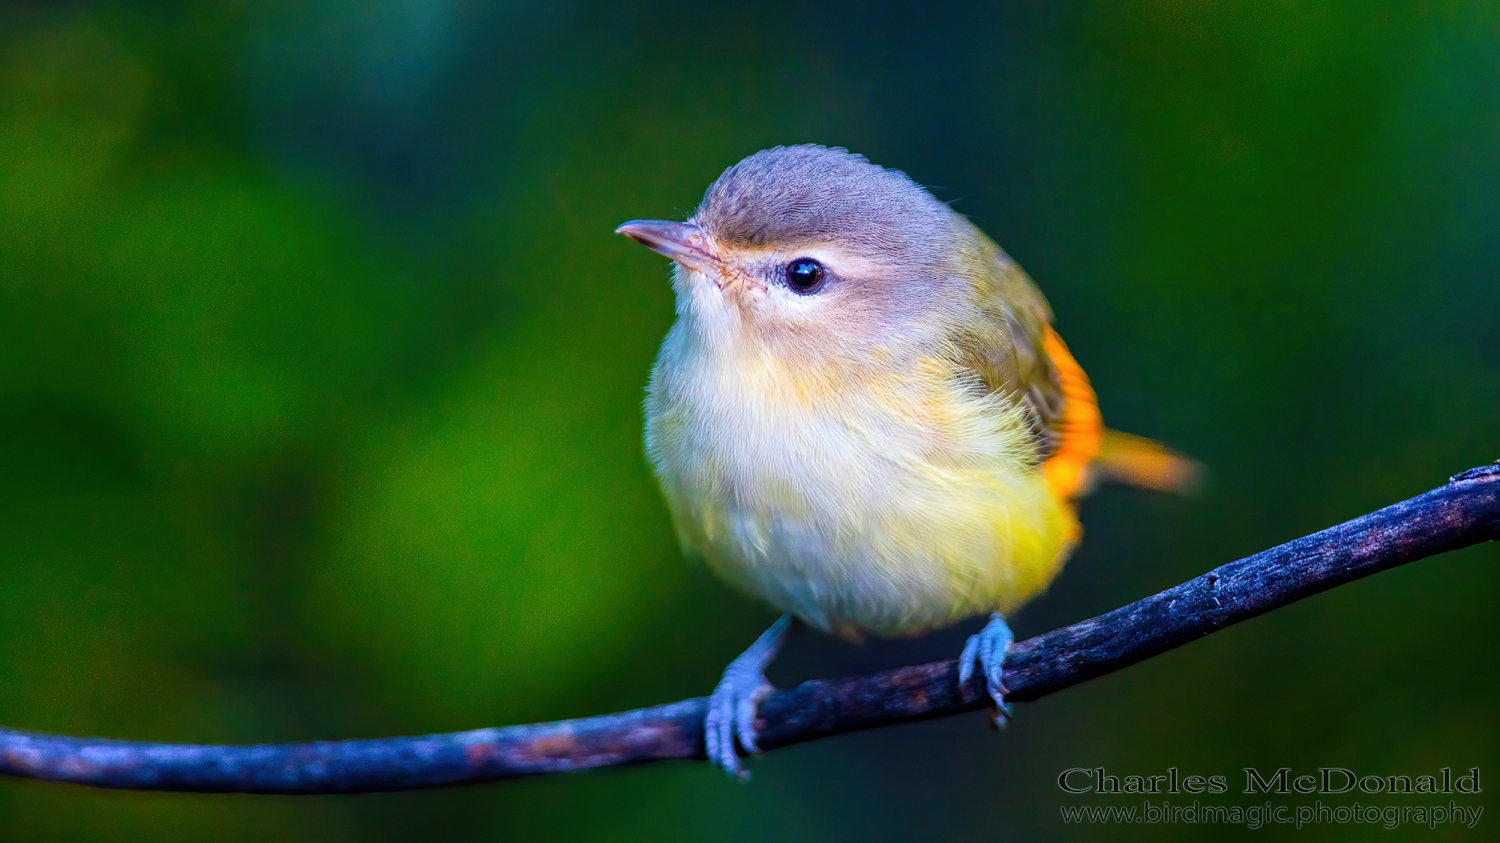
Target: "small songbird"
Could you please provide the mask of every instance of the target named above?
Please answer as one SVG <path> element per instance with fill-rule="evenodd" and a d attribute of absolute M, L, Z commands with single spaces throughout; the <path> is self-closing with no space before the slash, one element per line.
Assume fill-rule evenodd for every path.
<path fill-rule="evenodd" d="M 632 220 L 616 230 L 672 259 L 677 316 L 652 371 L 646 405 L 646 447 L 684 549 L 733 584 L 786 613 L 725 671 L 710 700 L 704 732 L 709 759 L 734 775 L 741 772 L 734 741 L 753 754 L 757 703 L 771 688 L 763 673 L 796 622 L 844 636 L 916 634 L 988 612 L 991 621 L 962 650 L 963 682 L 978 666 L 1000 718 L 1007 717 L 1001 663 L 1013 637 L 1003 617 L 1049 586 L 1081 535 L 1075 502 L 1100 477 L 1161 489 L 1181 489 L 1192 483 L 1197 465 L 1148 440 L 1104 430 L 1089 381 L 1054 330 L 1049 306 L 1028 275 L 979 229 L 906 176 L 843 150 L 807 145 L 762 150 L 723 172 L 688 222 Z"/>

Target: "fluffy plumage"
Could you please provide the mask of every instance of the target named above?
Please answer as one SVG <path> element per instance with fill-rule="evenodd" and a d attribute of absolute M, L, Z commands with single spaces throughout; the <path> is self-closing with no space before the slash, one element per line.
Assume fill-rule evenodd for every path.
<path fill-rule="evenodd" d="M 1045 300 L 1019 267 L 973 225 L 903 175 L 841 150 L 802 146 L 763 151 L 730 168 L 715 182 L 691 220 L 706 258 L 696 267 L 675 267 L 678 316 L 653 370 L 647 403 L 647 447 L 684 546 L 732 583 L 817 627 L 852 635 L 915 633 L 979 613 L 1012 610 L 1051 582 L 1079 533 L 1069 490 L 1050 485 L 1043 464 L 1061 447 L 1067 411 L 1063 380 L 1046 348 L 1050 315 Z M 784 283 L 785 266 L 800 256 L 817 259 L 829 276 L 817 293 L 801 295 Z"/>
<path fill-rule="evenodd" d="M 986 627 L 969 638 L 960 657 L 960 684 L 978 669 L 999 719 L 1008 717 L 1003 662 L 1013 636 L 1003 616 L 1049 585 L 1080 534 L 1073 503 L 1097 474 L 1155 488 L 1184 488 L 1195 478 L 1196 465 L 1147 440 L 1104 431 L 1089 381 L 1050 325 L 1050 308 L 1025 273 L 978 229 L 905 176 L 842 150 L 802 145 L 759 152 L 724 172 L 687 223 L 637 219 L 616 230 L 673 259 L 678 315 L 653 369 L 646 406 L 646 445 L 686 552 L 702 556 L 721 576 L 786 613 L 725 669 L 704 713 L 704 746 L 709 759 L 733 775 L 742 775 L 736 745 L 755 753 L 756 704 L 771 688 L 763 674 L 797 619 L 843 635 L 916 633 L 975 614 L 992 613 Z"/>

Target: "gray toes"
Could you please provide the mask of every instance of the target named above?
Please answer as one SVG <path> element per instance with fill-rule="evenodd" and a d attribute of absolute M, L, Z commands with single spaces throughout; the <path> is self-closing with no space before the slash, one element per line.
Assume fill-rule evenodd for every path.
<path fill-rule="evenodd" d="M 960 672 L 959 681 L 960 686 L 967 685 L 974 672 L 974 667 L 978 656 L 980 641 L 980 636 L 976 634 L 968 637 L 959 659 Z"/>
<path fill-rule="evenodd" d="M 738 700 L 735 715 L 738 739 L 742 747 L 749 753 L 758 754 L 759 750 L 756 744 L 756 736 L 755 721 L 759 701 L 770 689 L 769 685 L 762 685 L 750 694 Z"/>
<path fill-rule="evenodd" d="M 1012 707 L 1003 699 L 1007 692 L 1003 680 L 1003 665 L 1006 652 L 1015 639 L 1001 615 L 996 613 L 982 630 L 969 638 L 966 643 L 960 658 L 960 683 L 966 683 L 972 677 L 976 663 L 986 680 L 986 690 L 995 705 L 994 721 L 997 726 L 1003 726 L 1012 715 Z"/>
<path fill-rule="evenodd" d="M 742 773 L 734 746 L 734 701 L 729 690 L 721 683 L 710 697 L 708 710 L 705 716 L 705 751 L 710 761 L 732 775 L 739 777 Z"/>
<path fill-rule="evenodd" d="M 710 697 L 704 725 L 706 755 L 713 763 L 741 780 L 748 779 L 749 773 L 742 771 L 735 747 L 736 738 L 747 753 L 758 753 L 755 724 L 758 702 L 773 689 L 763 674 L 797 624 L 791 615 L 783 615 L 748 648 L 727 667 Z"/>
<path fill-rule="evenodd" d="M 705 717 L 705 747 L 707 755 L 712 762 L 737 778 L 748 779 L 749 773 L 742 769 L 735 745 L 736 740 L 748 753 L 757 753 L 755 722 L 759 701 L 773 689 L 763 677 L 730 668 L 710 697 L 708 711 Z"/>

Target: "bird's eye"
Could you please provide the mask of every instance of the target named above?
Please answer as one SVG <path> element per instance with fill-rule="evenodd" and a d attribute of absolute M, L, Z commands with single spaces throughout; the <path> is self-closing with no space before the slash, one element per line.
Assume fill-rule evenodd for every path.
<path fill-rule="evenodd" d="M 804 257 L 793 260 L 786 266 L 786 280 L 788 285 L 793 291 L 803 294 L 809 294 L 817 291 L 824 281 L 825 271 L 822 265 L 816 260 Z"/>

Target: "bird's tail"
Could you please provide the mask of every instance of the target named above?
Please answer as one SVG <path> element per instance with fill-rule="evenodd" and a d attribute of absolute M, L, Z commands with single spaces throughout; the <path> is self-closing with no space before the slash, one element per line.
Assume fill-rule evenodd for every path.
<path fill-rule="evenodd" d="M 1202 482 L 1204 471 L 1202 464 L 1175 451 L 1156 441 L 1115 430 L 1107 430 L 1103 433 L 1098 453 L 1089 467 L 1098 479 L 1167 492 L 1190 494 L 1198 489 Z"/>
<path fill-rule="evenodd" d="M 1044 349 L 1059 374 L 1064 401 L 1060 444 L 1043 467 L 1049 484 L 1059 497 L 1071 500 L 1087 494 L 1099 480 L 1103 480 L 1157 490 L 1189 495 L 1201 485 L 1204 469 L 1201 464 L 1153 440 L 1104 428 L 1096 397 L 1088 378 L 1055 331 L 1048 326 L 1044 339 Z"/>

